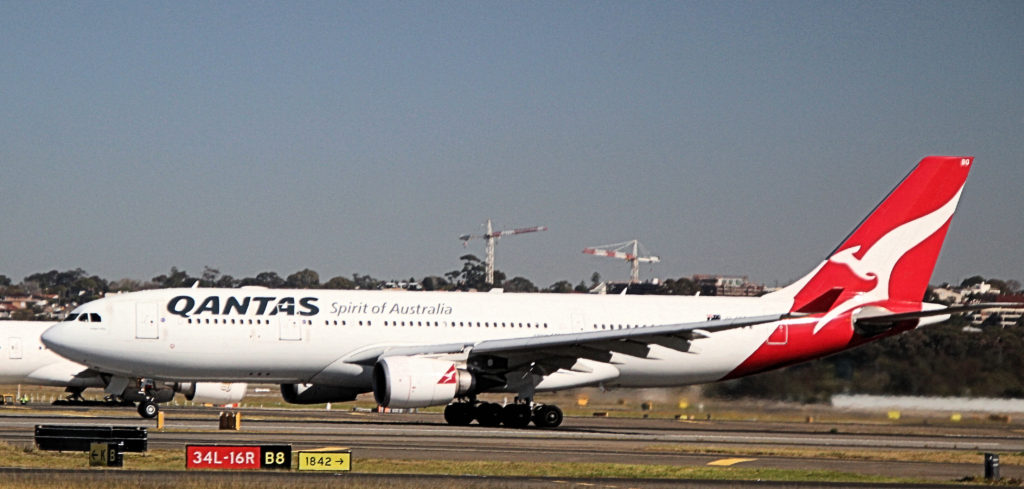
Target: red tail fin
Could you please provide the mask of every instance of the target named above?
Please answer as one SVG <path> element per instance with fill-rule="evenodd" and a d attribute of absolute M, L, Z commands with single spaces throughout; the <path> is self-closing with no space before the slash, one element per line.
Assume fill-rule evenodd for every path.
<path fill-rule="evenodd" d="M 842 304 L 855 295 L 861 296 L 857 303 L 867 299 L 882 300 L 922 301 L 944 238 L 974 158 L 930 156 L 923 159 L 911 172 L 837 248 L 827 259 L 808 275 L 776 294 L 793 297 L 794 304 L 806 304 L 837 288 L 844 289 L 836 304 Z"/>

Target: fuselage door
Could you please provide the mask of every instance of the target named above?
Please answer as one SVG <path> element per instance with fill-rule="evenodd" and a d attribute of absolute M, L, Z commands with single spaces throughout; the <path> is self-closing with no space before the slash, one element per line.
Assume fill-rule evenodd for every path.
<path fill-rule="evenodd" d="M 301 320 L 291 316 L 286 316 L 279 319 L 279 328 L 280 332 L 279 339 L 283 341 L 298 341 L 302 339 L 301 326 Z"/>
<path fill-rule="evenodd" d="M 23 351 L 22 342 L 19 337 L 9 337 L 9 359 L 22 359 L 23 355 Z"/>
<path fill-rule="evenodd" d="M 159 339 L 158 311 L 158 307 L 156 303 L 140 303 L 136 305 L 136 339 Z"/>

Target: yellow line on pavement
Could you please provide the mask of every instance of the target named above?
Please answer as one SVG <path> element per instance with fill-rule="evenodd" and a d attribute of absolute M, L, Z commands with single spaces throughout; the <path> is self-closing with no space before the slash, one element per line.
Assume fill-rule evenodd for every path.
<path fill-rule="evenodd" d="M 725 459 L 721 459 L 710 462 L 706 465 L 711 466 L 731 466 L 740 463 L 754 461 L 757 459 L 749 458 L 727 458 Z"/>

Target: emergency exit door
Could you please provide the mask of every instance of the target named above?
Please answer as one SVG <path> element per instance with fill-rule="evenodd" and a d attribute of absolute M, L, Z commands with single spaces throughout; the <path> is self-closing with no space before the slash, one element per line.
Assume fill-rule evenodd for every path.
<path fill-rule="evenodd" d="M 9 359 L 21 359 L 23 355 L 23 351 L 22 342 L 21 338 L 17 337 L 9 337 Z"/>

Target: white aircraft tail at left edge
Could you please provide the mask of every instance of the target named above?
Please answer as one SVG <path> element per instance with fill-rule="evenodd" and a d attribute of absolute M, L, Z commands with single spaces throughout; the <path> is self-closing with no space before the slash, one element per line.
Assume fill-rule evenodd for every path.
<path fill-rule="evenodd" d="M 806 276 L 782 290 L 760 297 L 720 297 L 515 293 L 481 293 L 242 288 L 238 289 L 199 288 L 150 290 L 109 296 L 77 307 L 67 319 L 44 332 L 41 340 L 60 355 L 113 375 L 123 383 L 139 378 L 279 383 L 285 400 L 294 403 L 342 402 L 371 390 L 380 405 L 400 408 L 445 405 L 445 421 L 454 424 L 556 427 L 563 419 L 558 406 L 534 403 L 535 392 L 588 386 L 623 387 L 679 386 L 731 379 L 821 357 L 948 318 L 952 313 L 995 306 L 985 303 L 954 307 L 923 302 L 928 283 L 973 162 L 972 156 L 930 156 L 923 159 L 845 239 Z M 504 406 L 478 400 L 478 393 L 514 392 L 516 401 Z"/>
<path fill-rule="evenodd" d="M 140 414 L 146 417 L 155 416 L 156 410 L 143 404 L 147 398 L 154 398 L 161 402 L 169 401 L 177 391 L 183 393 L 188 400 L 221 404 L 240 402 L 248 386 L 244 383 L 229 384 L 215 383 L 184 383 L 178 382 L 160 383 L 137 379 L 121 385 L 120 380 L 112 383 L 113 377 L 62 357 L 45 347 L 40 340 L 41 333 L 55 323 L 44 321 L 0 321 L 0 384 L 18 384 L 57 387 L 64 387 L 70 401 L 82 400 L 82 392 L 88 388 L 104 388 L 107 395 L 117 399 L 140 403 Z"/>

